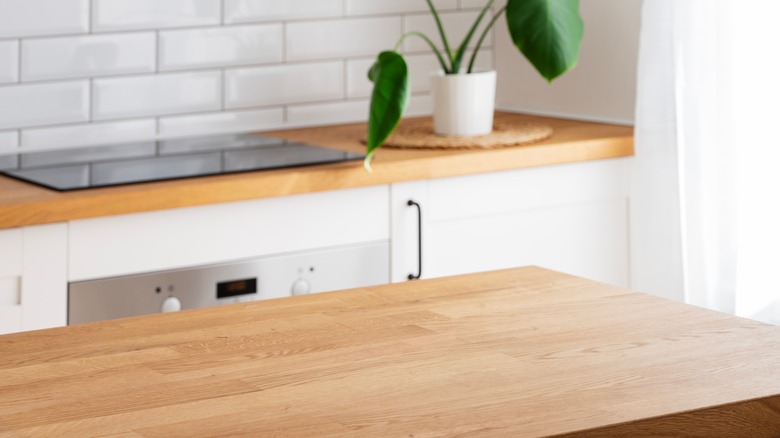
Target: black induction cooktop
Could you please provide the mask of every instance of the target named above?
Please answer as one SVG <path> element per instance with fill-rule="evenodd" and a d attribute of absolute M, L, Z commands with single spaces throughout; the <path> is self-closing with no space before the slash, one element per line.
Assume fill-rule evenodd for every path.
<path fill-rule="evenodd" d="M 313 165 L 362 159 L 364 155 L 312 145 L 244 133 L 240 134 L 218 135 L 89 147 L 45 152 L 35 152 L 0 157 L 0 173 L 58 191 L 64 191 L 202 176 Z"/>

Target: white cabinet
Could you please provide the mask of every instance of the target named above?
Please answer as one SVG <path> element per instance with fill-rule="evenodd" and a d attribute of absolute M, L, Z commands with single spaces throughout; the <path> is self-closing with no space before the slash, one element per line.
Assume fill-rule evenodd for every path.
<path fill-rule="evenodd" d="M 21 298 L 22 252 L 22 229 L 0 230 L 0 334 L 19 331 L 22 324 L 21 319 L 22 313 Z"/>
<path fill-rule="evenodd" d="M 427 278 L 528 265 L 537 265 L 625 287 L 629 284 L 627 159 L 613 159 L 343 190 L 99 218 L 0 231 L 0 333 L 65 325 L 67 318 L 67 283 L 72 282 L 230 262 L 277 254 L 390 240 L 391 281 L 405 281 L 418 270 L 418 211 L 406 203 L 411 199 L 422 205 L 422 278 Z"/>
<path fill-rule="evenodd" d="M 417 209 L 406 204 L 411 198 L 422 205 L 422 278 L 427 278 L 530 265 L 536 265 L 621 286 L 629 286 L 628 240 L 628 168 L 626 159 L 614 159 L 396 184 L 391 186 L 392 242 L 392 281 L 406 281 L 409 274 L 417 272 Z"/>
<path fill-rule="evenodd" d="M 65 223 L 0 230 L 0 334 L 66 325 L 69 282 L 222 263 L 263 256 L 389 240 L 389 186 L 371 187 L 134 214 L 74 221 Z"/>
<path fill-rule="evenodd" d="M 76 221 L 70 222 L 69 263 L 69 281 L 78 281 L 212 264 L 283 253 L 384 240 L 389 240 L 389 186 L 375 186 L 363 188 L 333 191 L 205 206 L 158 211 Z"/>
<path fill-rule="evenodd" d="M 39 329 L 64 325 L 66 321 L 65 309 L 67 304 L 67 224 L 53 224 L 4 230 L 0 230 L 0 333 Z"/>

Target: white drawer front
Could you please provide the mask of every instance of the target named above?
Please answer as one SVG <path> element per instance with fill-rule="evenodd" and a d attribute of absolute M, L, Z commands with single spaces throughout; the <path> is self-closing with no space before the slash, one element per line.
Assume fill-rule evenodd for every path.
<path fill-rule="evenodd" d="M 274 254 L 389 239 L 389 190 L 386 185 L 364 188 L 316 193 L 251 201 L 75 221 L 70 223 L 69 280 L 76 281 L 210 264 Z"/>

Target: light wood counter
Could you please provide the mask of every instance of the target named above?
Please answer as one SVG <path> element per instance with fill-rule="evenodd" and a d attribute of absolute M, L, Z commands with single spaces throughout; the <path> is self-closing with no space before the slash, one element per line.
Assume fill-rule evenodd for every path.
<path fill-rule="evenodd" d="M 191 437 L 214 436 L 376 437 L 441 437 L 456 436 L 523 437 L 568 434 L 599 437 L 765 437 L 780 436 L 780 328 L 705 310 L 538 268 L 509 270 L 142 317 L 0 336 L 0 436 L 26 437 L 55 436 Z"/>
<path fill-rule="evenodd" d="M 416 151 L 383 149 L 376 154 L 373 174 L 367 174 L 359 161 L 346 163 L 215 176 L 62 193 L 42 188 L 5 177 L 0 177 L 0 229 L 112 215 L 306 193 L 422 179 L 444 177 L 599 159 L 630 156 L 633 152 L 633 131 L 630 127 L 500 113 L 496 117 L 536 121 L 552 125 L 556 131 L 551 139 L 534 145 L 498 149 L 487 151 Z M 365 147 L 359 142 L 365 132 L 365 124 L 346 125 L 267 132 L 262 134 L 363 153 Z"/>

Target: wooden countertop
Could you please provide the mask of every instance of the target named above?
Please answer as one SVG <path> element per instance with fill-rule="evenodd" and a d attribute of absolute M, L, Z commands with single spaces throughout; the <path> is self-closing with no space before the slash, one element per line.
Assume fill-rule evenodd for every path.
<path fill-rule="evenodd" d="M 780 328 L 693 307 L 538 268 L 522 268 L 502 271 L 140 317 L 0 336 L 0 436 L 49 436 L 196 437 L 207 436 L 392 437 L 475 436 L 506 437 L 563 435 L 605 437 L 671 436 L 678 437 L 765 437 L 780 436 Z"/>
<path fill-rule="evenodd" d="M 555 130 L 552 138 L 538 144 L 485 151 L 419 151 L 383 149 L 377 153 L 373 166 L 374 174 L 366 174 L 360 162 L 355 162 L 197 178 L 61 193 L 0 176 L 0 229 L 112 215 L 297 194 L 424 179 L 626 156 L 633 155 L 633 131 L 631 127 L 499 113 L 496 118 L 535 121 L 552 125 Z M 364 153 L 364 146 L 359 142 L 365 132 L 365 124 L 346 125 L 267 132 L 262 134 Z"/>

